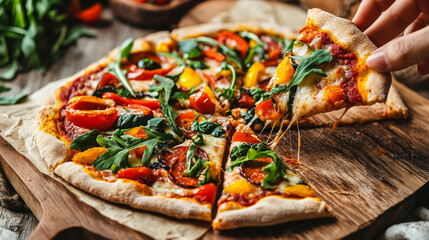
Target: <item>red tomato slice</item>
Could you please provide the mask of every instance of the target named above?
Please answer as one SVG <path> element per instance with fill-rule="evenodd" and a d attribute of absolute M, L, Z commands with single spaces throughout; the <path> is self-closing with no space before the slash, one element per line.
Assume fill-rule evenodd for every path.
<path fill-rule="evenodd" d="M 119 170 L 117 174 L 119 178 L 122 178 L 134 180 L 142 180 L 144 184 L 150 185 L 154 183 L 157 177 L 152 171 L 152 170 L 146 167 L 142 166 L 142 167 L 123 169 Z"/>
<path fill-rule="evenodd" d="M 191 107 L 199 112 L 204 113 L 214 113 L 216 107 L 215 103 L 211 100 L 209 96 L 204 90 L 201 90 L 196 93 L 192 94 L 189 98 Z"/>
<path fill-rule="evenodd" d="M 98 84 L 97 89 L 106 86 L 116 86 L 119 82 L 119 81 L 116 77 L 116 76 L 108 72 L 106 73 L 105 73 Z"/>
<path fill-rule="evenodd" d="M 261 141 L 251 134 L 250 133 L 236 132 L 235 132 L 232 138 L 232 142 L 238 142 L 255 143 L 260 143 Z"/>
<path fill-rule="evenodd" d="M 216 37 L 216 40 L 220 43 L 224 44 L 229 48 L 236 48 L 240 54 L 240 55 L 243 60 L 246 56 L 247 52 L 249 48 L 249 45 L 243 38 L 236 34 L 232 32 L 228 31 L 223 31 L 219 33 L 218 33 Z"/>
<path fill-rule="evenodd" d="M 97 3 L 92 6 L 88 8 L 77 13 L 76 18 L 83 22 L 92 24 L 93 23 L 97 22 L 100 19 L 102 11 L 102 5 L 99 3 Z"/>
<path fill-rule="evenodd" d="M 244 108 L 251 108 L 255 106 L 255 101 L 252 96 L 248 95 L 250 94 L 244 93 L 242 92 L 240 99 L 238 101 L 238 106 Z"/>
<path fill-rule="evenodd" d="M 203 202 L 208 202 L 212 204 L 213 204 L 216 196 L 217 187 L 215 184 L 211 183 L 207 184 L 206 184 L 199 187 L 194 190 L 194 196 L 198 197 Z"/>
<path fill-rule="evenodd" d="M 255 110 L 255 114 L 259 116 L 262 121 L 271 120 L 276 120 L 281 117 L 280 113 L 276 110 L 274 105 L 271 99 L 267 99 L 258 105 Z"/>

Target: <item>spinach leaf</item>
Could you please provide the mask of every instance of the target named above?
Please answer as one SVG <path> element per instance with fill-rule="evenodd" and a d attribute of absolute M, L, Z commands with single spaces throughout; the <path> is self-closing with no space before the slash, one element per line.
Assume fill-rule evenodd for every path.
<path fill-rule="evenodd" d="M 140 59 L 137 63 L 137 67 L 140 68 L 148 70 L 152 70 L 161 68 L 161 65 L 157 62 L 151 59 L 147 58 L 142 58 L 144 59 Z"/>
<path fill-rule="evenodd" d="M 106 86 L 99 88 L 94 91 L 92 95 L 93 96 L 97 97 L 102 98 L 102 95 L 107 92 L 116 92 L 116 88 L 111 86 Z"/>
<path fill-rule="evenodd" d="M 150 119 L 147 124 L 148 128 L 153 129 L 159 132 L 163 132 L 165 129 L 166 125 L 164 119 L 161 117 L 156 117 L 151 119 Z"/>
<path fill-rule="evenodd" d="M 242 111 L 240 114 L 242 118 L 246 121 L 246 125 L 247 124 L 251 121 L 252 121 L 255 116 L 255 112 L 256 108 L 255 106 L 247 111 Z M 255 126 L 253 125 L 258 124 L 262 126 L 264 125 L 264 122 L 260 119 L 259 115 L 255 121 L 254 119 L 252 126 Z"/>
<path fill-rule="evenodd" d="M 185 59 L 193 59 L 198 57 L 201 55 L 201 51 L 196 40 L 194 39 L 190 39 L 188 40 L 180 41 L 178 44 L 178 46 L 181 52 L 182 52 Z"/>
<path fill-rule="evenodd" d="M 89 132 L 81 135 L 77 137 L 72 141 L 70 145 L 70 149 L 72 149 L 80 151 L 85 151 L 91 148 L 97 147 L 101 147 L 100 146 L 97 141 L 97 137 L 102 134 L 97 130 L 93 130 Z"/>
<path fill-rule="evenodd" d="M 191 131 L 199 131 L 205 134 L 211 135 L 215 137 L 220 137 L 226 133 L 221 124 L 215 122 L 205 121 L 198 122 L 199 115 L 198 114 L 194 122 L 191 126 Z"/>
<path fill-rule="evenodd" d="M 135 128 L 133 127 L 143 126 L 147 125 L 149 120 L 151 119 L 151 116 L 146 115 L 142 114 L 123 114 L 125 115 L 120 115 L 116 120 L 114 124 L 114 128 L 122 129 Z"/>

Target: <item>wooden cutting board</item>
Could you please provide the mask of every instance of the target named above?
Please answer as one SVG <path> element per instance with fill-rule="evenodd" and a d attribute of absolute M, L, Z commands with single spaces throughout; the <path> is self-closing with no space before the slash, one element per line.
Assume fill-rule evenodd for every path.
<path fill-rule="evenodd" d="M 410 111 L 410 117 L 406 120 L 390 120 L 359 125 L 338 127 L 333 133 L 329 134 L 329 128 L 300 129 L 302 146 L 300 152 L 300 159 L 303 164 L 298 167 L 298 174 L 311 185 L 335 212 L 336 218 L 301 221 L 260 228 L 245 228 L 220 232 L 211 230 L 202 239 L 236 239 L 240 238 L 265 239 L 287 238 L 294 239 L 334 239 L 347 237 L 351 238 L 364 239 L 376 236 L 388 226 L 400 220 L 419 204 L 429 199 L 429 101 L 402 85 L 396 84 Z M 93 239 L 106 238 L 121 239 L 125 237 L 135 239 L 143 239 L 147 237 L 102 216 L 94 209 L 79 201 L 59 183 L 38 171 L 26 158 L 16 152 L 4 139 L 0 137 L 0 163 L 11 183 L 40 221 L 31 239 L 62 239 L 66 238 L 75 239 L 83 237 Z M 285 137 L 275 150 L 282 155 L 296 156 L 297 142 L 297 129 L 292 129 L 289 136 Z"/>

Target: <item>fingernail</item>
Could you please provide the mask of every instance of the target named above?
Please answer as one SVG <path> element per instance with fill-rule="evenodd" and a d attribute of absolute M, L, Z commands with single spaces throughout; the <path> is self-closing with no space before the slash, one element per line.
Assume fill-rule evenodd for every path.
<path fill-rule="evenodd" d="M 387 70 L 388 64 L 387 66 L 387 61 L 386 56 L 383 50 L 382 50 L 379 49 L 374 52 L 373 52 L 371 56 L 369 56 L 366 62 L 367 66 L 374 70 L 382 72 Z"/>

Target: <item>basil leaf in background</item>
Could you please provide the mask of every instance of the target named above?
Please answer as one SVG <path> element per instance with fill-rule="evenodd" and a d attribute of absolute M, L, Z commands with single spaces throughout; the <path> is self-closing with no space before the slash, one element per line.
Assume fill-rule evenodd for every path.
<path fill-rule="evenodd" d="M 99 88 L 94 91 L 92 95 L 93 96 L 97 97 L 102 98 L 102 95 L 107 92 L 111 92 L 115 93 L 116 92 L 116 88 L 111 86 L 106 86 Z"/>
<path fill-rule="evenodd" d="M 140 59 L 137 63 L 137 67 L 140 68 L 147 70 L 152 70 L 161 68 L 161 65 L 157 62 L 151 59 L 147 58 L 142 58 L 144 59 Z"/>
<path fill-rule="evenodd" d="M 79 26 L 74 26 L 69 32 L 67 36 L 63 42 L 64 45 L 68 45 L 73 43 L 78 39 L 85 36 L 86 37 L 95 37 L 96 35 L 97 34 L 93 31 L 89 29 L 83 28 Z"/>
<path fill-rule="evenodd" d="M 194 39 L 190 39 L 188 40 L 180 41 L 178 44 L 178 46 L 180 50 L 183 54 L 183 57 L 186 59 L 193 59 L 198 57 L 201 55 L 201 51 L 196 40 Z"/>
<path fill-rule="evenodd" d="M 24 92 L 16 95 L 3 97 L 0 96 L 0 105 L 11 105 L 16 104 L 28 95 Z"/>
<path fill-rule="evenodd" d="M 97 141 L 97 137 L 102 134 L 97 130 L 93 130 L 89 132 L 81 135 L 77 137 L 72 141 L 70 145 L 70 149 L 72 149 L 80 151 L 85 151 L 91 148 L 97 147 L 101 147 L 100 146 Z"/>
<path fill-rule="evenodd" d="M 10 91 L 11 89 L 11 88 L 4 86 L 0 85 L 0 94 L 4 92 Z"/>
<path fill-rule="evenodd" d="M 173 109 L 164 99 L 161 94 L 159 97 L 159 101 L 161 106 L 161 110 L 164 115 L 164 116 L 168 123 L 167 124 L 170 128 L 177 136 L 181 138 L 183 137 L 183 133 L 182 131 L 177 125 L 175 121 L 175 120 L 177 116 L 176 112 Z"/>
<path fill-rule="evenodd" d="M 192 68 L 195 69 L 208 69 L 208 66 L 201 61 L 190 61 L 188 65 Z"/>
<path fill-rule="evenodd" d="M 114 128 L 125 129 L 137 127 L 142 126 L 148 125 L 148 121 L 153 117 L 147 115 L 141 114 L 123 114 L 125 115 L 120 115 L 116 120 L 114 124 Z"/>
<path fill-rule="evenodd" d="M 12 80 L 15 76 L 17 72 L 19 67 L 19 63 L 18 60 L 15 60 L 9 64 L 6 69 L 0 75 L 0 79 L 5 80 Z"/>

